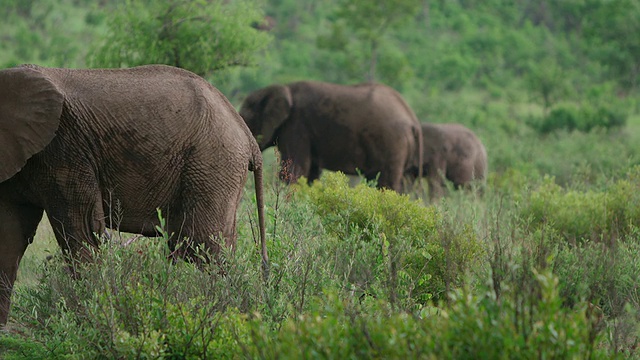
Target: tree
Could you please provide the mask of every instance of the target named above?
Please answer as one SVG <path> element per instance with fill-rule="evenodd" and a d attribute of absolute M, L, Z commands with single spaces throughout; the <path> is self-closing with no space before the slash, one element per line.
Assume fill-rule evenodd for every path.
<path fill-rule="evenodd" d="M 369 51 L 369 66 L 367 78 L 368 81 L 375 81 L 375 76 L 378 57 L 378 52 L 383 38 L 390 28 L 415 15 L 421 8 L 423 4 L 424 0 L 341 0 L 336 12 L 337 22 L 334 26 L 334 35 L 341 33 L 339 21 L 342 21 L 347 27 L 353 31 L 357 39 L 368 45 Z M 336 41 L 345 43 L 343 39 L 336 39 Z"/>
<path fill-rule="evenodd" d="M 567 94 L 568 88 L 567 82 L 563 75 L 563 70 L 552 56 L 538 62 L 531 62 L 529 68 L 526 78 L 528 84 L 528 88 L 533 96 L 538 98 L 542 103 L 545 116 L 549 114 L 550 109 L 564 96 Z"/>
<path fill-rule="evenodd" d="M 595 10 L 588 14 L 585 30 L 586 36 L 592 43 L 592 53 L 605 65 L 609 67 L 612 74 L 618 77 L 621 83 L 628 88 L 637 89 L 640 84 L 640 36 L 640 3 L 635 0 L 613 0 L 611 1 L 596 1 Z"/>
<path fill-rule="evenodd" d="M 32 63 L 45 66 L 66 67 L 76 67 L 84 65 L 83 60 L 87 49 L 82 45 L 90 42 L 94 39 L 99 28 L 85 23 L 85 18 L 92 11 L 87 7 L 75 7 L 73 0 L 1 0 L 0 5 L 1 20 L 0 25 L 0 67 L 7 67 L 27 63 Z"/>
<path fill-rule="evenodd" d="M 240 0 L 232 1 L 210 0 L 170 0 L 166 1 L 144 0 L 126 0 L 118 5 L 106 36 L 89 59 L 90 65 L 98 67 L 128 67 L 152 63 L 169 65 L 184 68 L 205 77 L 216 71 L 235 66 L 248 66 L 252 64 L 256 53 L 267 45 L 271 39 L 269 35 L 254 28 L 250 24 L 262 21 L 263 13 L 257 0 Z"/>

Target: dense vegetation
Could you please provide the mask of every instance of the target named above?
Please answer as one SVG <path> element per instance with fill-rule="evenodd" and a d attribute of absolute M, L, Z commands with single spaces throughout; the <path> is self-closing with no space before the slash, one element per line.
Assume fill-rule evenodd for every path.
<path fill-rule="evenodd" d="M 487 358 L 637 358 L 640 335 L 640 57 L 640 3 L 634 0 L 497 0 L 369 1 L 365 0 L 169 1 L 6 0 L 0 3 L 0 68 L 23 63 L 70 67 L 121 66 L 158 62 L 186 67 L 208 78 L 238 106 L 248 92 L 272 83 L 311 79 L 349 84 L 371 80 L 389 84 L 403 94 L 422 121 L 462 123 L 474 130 L 488 147 L 490 175 L 483 195 L 456 192 L 436 204 L 427 204 L 416 194 L 401 196 L 362 184 L 353 187 L 339 174 L 326 174 L 320 182 L 287 187 L 277 182 L 275 164 L 267 170 L 268 233 L 272 272 L 269 282 L 263 283 L 253 237 L 255 202 L 249 183 L 239 215 L 238 252 L 226 256 L 224 277 L 214 267 L 201 271 L 187 263 L 168 264 L 165 240 L 119 235 L 103 246 L 95 264 L 80 264 L 83 278 L 74 282 L 67 274 L 46 223 L 23 259 L 8 330 L 0 339 L 0 356 L 7 358 L 362 358 L 476 358 L 484 353 Z M 277 154 L 271 149 L 263 154 L 271 165 Z"/>

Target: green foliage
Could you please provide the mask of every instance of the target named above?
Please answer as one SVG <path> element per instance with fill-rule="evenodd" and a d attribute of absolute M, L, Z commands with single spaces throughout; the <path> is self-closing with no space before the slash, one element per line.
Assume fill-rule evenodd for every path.
<path fill-rule="evenodd" d="M 0 11 L 3 20 L 0 24 L 0 68 L 8 67 L 26 63 L 34 63 L 48 66 L 71 67 L 83 66 L 87 48 L 84 44 L 89 42 L 102 31 L 101 24 L 88 25 L 85 21 L 85 17 L 93 11 L 87 6 L 75 6 L 73 0 L 49 0 L 35 1 L 9 0 L 0 3 Z"/>
<path fill-rule="evenodd" d="M 366 40 L 373 40 L 378 39 L 388 28 L 413 16 L 419 10 L 422 5 L 422 1 L 416 0 L 386 1 L 358 0 L 339 0 L 336 16 L 347 21 L 347 26 L 355 30 L 356 34 Z M 361 14 L 367 14 L 366 18 Z"/>
<path fill-rule="evenodd" d="M 23 1 L 0 1 L 0 66 L 28 63 L 65 67 L 134 65 L 147 62 L 177 63 L 208 77 L 237 105 L 248 92 L 271 83 L 310 79 L 353 84 L 369 77 L 397 88 L 423 121 L 463 123 L 477 133 L 487 148 L 490 167 L 488 185 L 483 198 L 456 191 L 433 206 L 424 206 L 408 198 L 362 186 L 349 188 L 341 176 L 328 174 L 317 184 L 291 189 L 276 181 L 277 167 L 267 172 L 267 212 L 271 276 L 267 284 L 261 280 L 255 241 L 255 200 L 249 183 L 239 213 L 237 252 L 223 255 L 224 277 L 215 264 L 198 268 L 180 261 L 170 266 L 165 241 L 128 237 L 103 245 L 95 263 L 78 265 L 80 279 L 73 281 L 58 257 L 43 266 L 29 252 L 53 249 L 56 240 L 37 239 L 23 259 L 8 330 L 0 336 L 0 358 L 299 358 L 303 357 L 450 358 L 504 357 L 511 358 L 591 358 L 637 357 L 639 312 L 638 199 L 640 152 L 637 52 L 638 4 L 630 0 L 505 1 L 493 0 L 379 2 L 330 0 L 183 1 L 179 2 L 59 0 Z M 275 25 L 268 33 L 255 31 L 250 24 L 263 21 L 263 9 Z M 216 72 L 221 66 L 248 64 L 253 68 L 239 66 Z"/>
<path fill-rule="evenodd" d="M 104 67 L 128 67 L 152 63 L 171 65 L 190 70 L 202 76 L 207 76 L 219 70 L 235 66 L 248 66 L 253 64 L 257 52 L 265 47 L 270 37 L 251 27 L 251 23 L 262 20 L 262 13 L 257 2 L 250 0 L 225 3 L 217 1 L 181 1 L 175 0 L 163 2 L 140 0 L 127 0 L 116 7 L 106 36 L 93 54 L 90 62 L 93 66 Z"/>
<path fill-rule="evenodd" d="M 551 108 L 558 99 L 566 95 L 567 89 L 567 84 L 565 78 L 562 76 L 563 70 L 557 63 L 557 62 L 550 59 L 546 59 L 543 61 L 532 65 L 531 63 L 527 78 L 529 86 L 529 89 L 541 99 L 545 112 Z"/>
<path fill-rule="evenodd" d="M 347 244 L 356 244 L 362 252 L 359 257 L 361 269 L 371 269 L 374 276 L 361 275 L 351 281 L 361 286 L 375 280 L 377 273 L 387 277 L 390 285 L 387 290 L 392 301 L 397 297 L 407 306 L 414 301 L 424 305 L 430 298 L 441 299 L 446 289 L 461 284 L 464 275 L 482 254 L 482 247 L 470 227 L 462 226 L 461 231 L 455 233 L 446 227 L 441 215 L 434 207 L 425 207 L 419 202 L 410 200 L 408 196 L 399 195 L 393 191 L 380 191 L 362 183 L 351 189 L 345 174 L 332 173 L 310 186 L 301 186 L 299 193 L 313 203 L 325 229 L 332 237 L 328 244 L 337 247 L 336 253 Z M 353 266 L 351 272 L 359 267 Z"/>
<path fill-rule="evenodd" d="M 571 131 L 576 130 L 584 132 L 588 132 L 594 129 L 603 129 L 608 130 L 623 127 L 626 123 L 627 117 L 623 109 L 605 105 L 595 106 L 588 104 L 579 107 L 569 104 L 555 106 L 548 115 L 544 117 L 541 122 L 532 124 L 540 134 L 547 134 L 559 130 Z"/>
<path fill-rule="evenodd" d="M 635 280 L 640 276 L 640 264 L 637 259 L 637 255 L 640 245 L 636 240 L 638 230 L 634 229 L 624 241 L 618 241 L 613 247 L 602 243 L 588 242 L 576 247 L 561 247 L 554 262 L 554 270 L 561 280 L 561 295 L 565 302 L 571 306 L 585 299 L 599 306 L 606 315 L 612 318 L 621 318 L 625 311 L 625 307 L 630 305 L 634 309 L 640 308 L 640 291 Z"/>
<path fill-rule="evenodd" d="M 598 1 L 589 10 L 588 15 L 584 22 L 586 36 L 592 46 L 592 54 L 609 68 L 610 73 L 618 78 L 621 83 L 630 88 L 637 89 L 639 84 L 640 76 L 640 64 L 638 60 L 640 56 L 640 41 L 636 35 L 640 30 L 640 4 L 636 1 L 630 0 Z"/>
<path fill-rule="evenodd" d="M 438 322 L 437 327 L 442 335 L 436 342 L 440 358 L 474 358 L 481 354 L 482 358 L 588 358 L 592 356 L 604 358 L 603 354 L 597 355 L 591 332 L 592 326 L 584 308 L 574 312 L 562 308 L 562 301 L 558 294 L 558 278 L 546 272 L 540 273 L 533 271 L 535 291 L 523 293 L 523 289 L 511 288 L 502 293 L 499 299 L 489 289 L 476 295 L 464 289 L 456 292 L 453 296 L 451 308 L 446 310 L 441 318 L 447 321 Z"/>
<path fill-rule="evenodd" d="M 147 239 L 140 239 L 125 247 L 118 245 L 104 246 L 95 255 L 96 263 L 77 265 L 74 270 L 82 275 L 80 279 L 72 280 L 65 267 L 48 265 L 43 271 L 43 277 L 36 287 L 16 292 L 18 305 L 13 310 L 26 337 L 41 340 L 30 346 L 47 358 L 57 358 L 71 354 L 79 358 L 182 358 L 186 359 L 217 358 L 231 358 L 239 352 L 237 340 L 248 335 L 241 332 L 246 317 L 240 314 L 230 298 L 225 298 L 225 281 L 219 280 L 208 271 L 216 271 L 214 266 L 204 272 L 187 263 L 171 264 L 167 259 L 166 245 Z M 20 351 L 34 351 L 22 344 Z"/>
<path fill-rule="evenodd" d="M 357 303 L 346 302 L 333 293 L 326 294 L 323 300 L 318 300 L 307 314 L 286 320 L 275 334 L 261 323 L 252 323 L 252 342 L 243 346 L 248 350 L 245 356 L 285 359 L 314 358 L 434 358 L 445 359 L 546 358 L 609 358 L 604 352 L 595 346 L 600 341 L 594 336 L 592 318 L 585 307 L 574 310 L 563 309 L 558 292 L 558 279 L 550 273 L 535 273 L 537 296 L 525 297 L 516 289 L 511 290 L 498 300 L 487 286 L 476 296 L 467 289 L 455 292 L 449 305 L 440 310 L 429 306 L 420 317 L 391 312 L 386 304 L 373 300 Z"/>
<path fill-rule="evenodd" d="M 640 226 L 640 199 L 637 194 L 640 183 L 637 176 L 638 167 L 630 175 L 630 179 L 620 180 L 604 191 L 593 191 L 565 190 L 555 183 L 554 178 L 546 177 L 544 182 L 530 194 L 528 199 L 524 203 L 520 214 L 521 218 L 527 221 L 534 227 L 544 227 L 555 231 L 572 243 L 587 241 L 611 243 L 627 235 L 635 228 Z"/>
<path fill-rule="evenodd" d="M 41 269 L 43 275 L 35 283 L 19 285 L 14 300 L 9 331 L 0 338 L 3 358 L 137 358 L 298 358 L 302 357 L 463 358 L 479 354 L 534 357 L 609 358 L 620 352 L 633 353 L 638 292 L 637 230 L 629 231 L 625 242 L 614 253 L 592 248 L 562 247 L 556 231 L 520 225 L 517 202 L 526 206 L 528 188 L 521 174 L 513 172 L 495 192 L 490 188 L 483 199 L 472 200 L 462 192 L 445 199 L 436 207 L 426 207 L 397 194 L 360 185 L 349 189 L 343 175 L 328 173 L 311 186 L 301 185 L 293 189 L 277 182 L 277 168 L 267 172 L 267 213 L 272 274 L 268 284 L 262 282 L 258 258 L 247 215 L 256 212 L 250 183 L 240 213 L 236 255 L 221 254 L 226 273 L 221 276 L 216 265 L 195 266 L 179 261 L 172 264 L 164 241 L 127 236 L 102 246 L 95 262 L 75 266 L 80 278 L 72 279 L 58 256 Z M 597 314 L 598 307 L 616 321 L 605 322 Z M 440 300 L 435 304 L 428 300 L 431 293 Z M 391 263 L 396 263 L 397 276 L 392 276 Z M 557 279 L 548 272 L 552 268 L 561 276 Z M 637 176 L 630 174 L 628 181 L 635 184 Z M 505 199 L 502 189 L 512 194 Z"/>
<path fill-rule="evenodd" d="M 345 45 L 346 45 L 344 34 L 341 30 L 341 25 L 345 23 L 347 28 L 351 29 L 356 38 L 363 42 L 365 45 L 369 60 L 369 69 L 367 77 L 367 81 L 375 81 L 376 77 L 376 69 L 379 56 L 378 52 L 383 42 L 384 37 L 390 28 L 394 26 L 398 23 L 411 18 L 421 7 L 423 1 L 417 0 L 396 0 L 392 1 L 388 0 L 383 1 L 361 0 L 339 0 L 337 10 L 335 16 L 338 24 L 333 25 L 339 27 L 332 32 L 339 37 L 335 40 Z M 386 58 L 385 64 L 391 63 Z M 367 14 L 367 16 L 362 16 L 362 14 Z"/>

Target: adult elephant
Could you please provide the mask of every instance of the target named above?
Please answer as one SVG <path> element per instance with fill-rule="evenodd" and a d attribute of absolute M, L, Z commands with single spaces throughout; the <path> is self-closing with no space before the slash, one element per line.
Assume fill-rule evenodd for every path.
<path fill-rule="evenodd" d="M 485 180 L 487 173 L 487 167 L 488 163 L 486 149 L 478 137 L 468 128 L 459 124 L 443 124 L 421 123 L 424 146 L 423 151 L 423 162 L 424 176 L 428 179 L 430 199 L 436 199 L 443 196 L 446 190 L 445 179 L 451 181 L 455 188 L 468 187 L 475 180 Z M 418 176 L 419 168 L 413 167 L 406 174 L 412 184 Z"/>
<path fill-rule="evenodd" d="M 117 203 L 120 220 L 117 226 L 122 231 L 156 237 L 157 208 L 165 215 L 171 245 L 178 255 L 197 261 L 194 247 L 201 244 L 214 256 L 220 252 L 221 241 L 232 247 L 236 240 L 236 213 L 249 169 L 254 172 L 261 241 L 263 266 L 267 263 L 264 226 L 262 182 L 262 157 L 258 146 L 246 125 L 226 98 L 206 81 L 190 72 L 167 66 L 152 65 L 128 69 L 81 70 L 59 69 L 27 65 L 0 71 L 0 277 L 3 281 L 0 291 L 0 325 L 6 324 L 12 290 L 20 260 L 34 236 L 38 224 L 46 211 L 58 243 L 65 253 L 77 259 L 90 258 L 90 248 L 98 245 L 97 234 L 103 234 Z M 187 237 L 183 246 L 176 246 Z"/>
<path fill-rule="evenodd" d="M 366 84 L 347 86 L 321 82 L 303 81 L 282 85 L 273 85 L 258 90 L 248 95 L 239 112 L 258 141 L 261 151 L 276 145 L 281 153 L 281 165 L 280 178 L 287 182 L 295 182 L 301 176 L 307 177 L 310 182 L 319 178 L 322 168 L 354 175 L 360 172 L 368 179 L 374 179 L 378 176 L 378 186 L 400 191 L 404 171 L 420 163 L 422 137 L 419 123 L 413 111 L 395 90 L 381 84 Z"/>

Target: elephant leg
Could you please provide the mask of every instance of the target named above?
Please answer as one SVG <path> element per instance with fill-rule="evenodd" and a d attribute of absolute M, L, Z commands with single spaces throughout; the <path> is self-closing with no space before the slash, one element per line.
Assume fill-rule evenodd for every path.
<path fill-rule="evenodd" d="M 311 140 L 306 129 L 300 127 L 296 125 L 286 127 L 281 130 L 279 136 L 278 148 L 281 154 L 281 162 L 280 179 L 288 184 L 296 183 L 301 176 L 306 176 L 309 180 L 312 176 L 313 157 Z"/>
<path fill-rule="evenodd" d="M 195 263 L 209 262 L 211 257 L 217 261 L 223 245 L 234 250 L 237 236 L 236 227 L 236 213 L 241 199 L 246 178 L 246 168 L 244 169 L 228 169 L 218 172 L 216 178 L 208 178 L 206 184 L 189 178 L 182 181 L 185 186 L 181 195 L 181 203 L 176 210 L 171 213 L 167 224 L 169 234 L 173 234 L 169 241 L 174 257 L 182 258 Z M 197 247 L 202 247 L 208 254 L 197 254 Z M 230 176 L 230 174 L 238 174 L 245 170 L 245 176 Z M 211 184 L 215 184 L 216 188 L 211 188 Z"/>
<path fill-rule="evenodd" d="M 43 209 L 38 208 L 26 205 L 19 205 L 11 203 L 0 202 L 0 249 L 0 327 L 6 324 L 10 307 L 10 298 L 16 278 L 20 261 L 28 245 L 32 240 L 43 214 Z"/>
<path fill-rule="evenodd" d="M 446 175 L 447 163 L 442 159 L 438 157 L 430 160 L 428 164 L 426 165 L 424 174 L 427 178 L 427 180 L 429 187 L 429 197 L 431 201 L 439 199 L 446 195 Z"/>
<path fill-rule="evenodd" d="M 404 173 L 402 181 L 402 193 L 404 194 L 408 194 L 410 193 L 416 188 L 418 179 L 417 178 L 417 170 L 415 173 L 412 168 L 411 170 Z"/>
<path fill-rule="evenodd" d="M 392 164 L 395 165 L 391 167 L 384 171 L 380 172 L 380 175 L 378 179 L 378 188 L 385 188 L 393 190 L 399 193 L 403 192 L 402 191 L 402 181 L 404 174 L 404 161 L 398 161 Z"/>
<path fill-rule="evenodd" d="M 102 197 L 96 183 L 92 189 L 88 189 L 80 187 L 72 186 L 65 193 L 65 199 L 70 205 L 65 207 L 52 206 L 46 209 L 48 218 L 53 229 L 58 243 L 65 254 L 69 255 L 73 258 L 88 261 L 92 256 L 92 248 L 96 249 L 99 245 L 98 237 L 105 233 L 105 220 L 104 211 L 102 203 Z M 72 189 L 84 189 L 81 191 L 75 191 Z"/>
<path fill-rule="evenodd" d="M 470 184 L 474 177 L 473 169 L 473 165 L 466 162 L 460 162 L 462 163 L 451 166 L 447 169 L 447 179 L 453 183 L 456 190 L 466 188 L 470 188 Z"/>
<path fill-rule="evenodd" d="M 446 187 L 440 174 L 437 173 L 433 175 L 430 175 L 428 179 L 429 189 L 429 196 L 432 201 L 442 198 L 446 193 Z"/>
<path fill-rule="evenodd" d="M 441 170 L 436 167 L 428 169 L 429 198 L 433 201 L 441 198 L 446 195 L 446 191 L 445 174 Z"/>
<path fill-rule="evenodd" d="M 322 172 L 322 170 L 319 165 L 316 161 L 313 161 L 308 172 L 308 182 L 310 185 L 314 181 L 320 178 L 320 176 Z"/>
<path fill-rule="evenodd" d="M 183 259 L 193 263 L 200 264 L 209 262 L 209 256 L 217 257 L 221 249 L 222 241 L 224 241 L 225 233 L 229 236 L 222 223 L 223 222 L 216 218 L 220 215 L 212 215 L 208 216 L 204 215 L 204 207 L 198 206 L 202 210 L 192 210 L 184 212 L 172 212 L 167 218 L 167 230 L 170 235 L 169 242 L 169 246 L 173 260 Z M 199 251 L 206 251 L 206 253 Z"/>
<path fill-rule="evenodd" d="M 378 171 L 380 172 L 378 178 L 377 187 L 390 189 L 400 193 L 402 192 L 402 181 L 408 162 L 414 155 L 409 151 L 410 148 L 407 139 L 390 134 L 379 142 L 370 141 L 366 143 L 364 150 L 370 163 L 368 163 L 368 169 L 366 173 L 367 179 L 373 174 Z"/>

